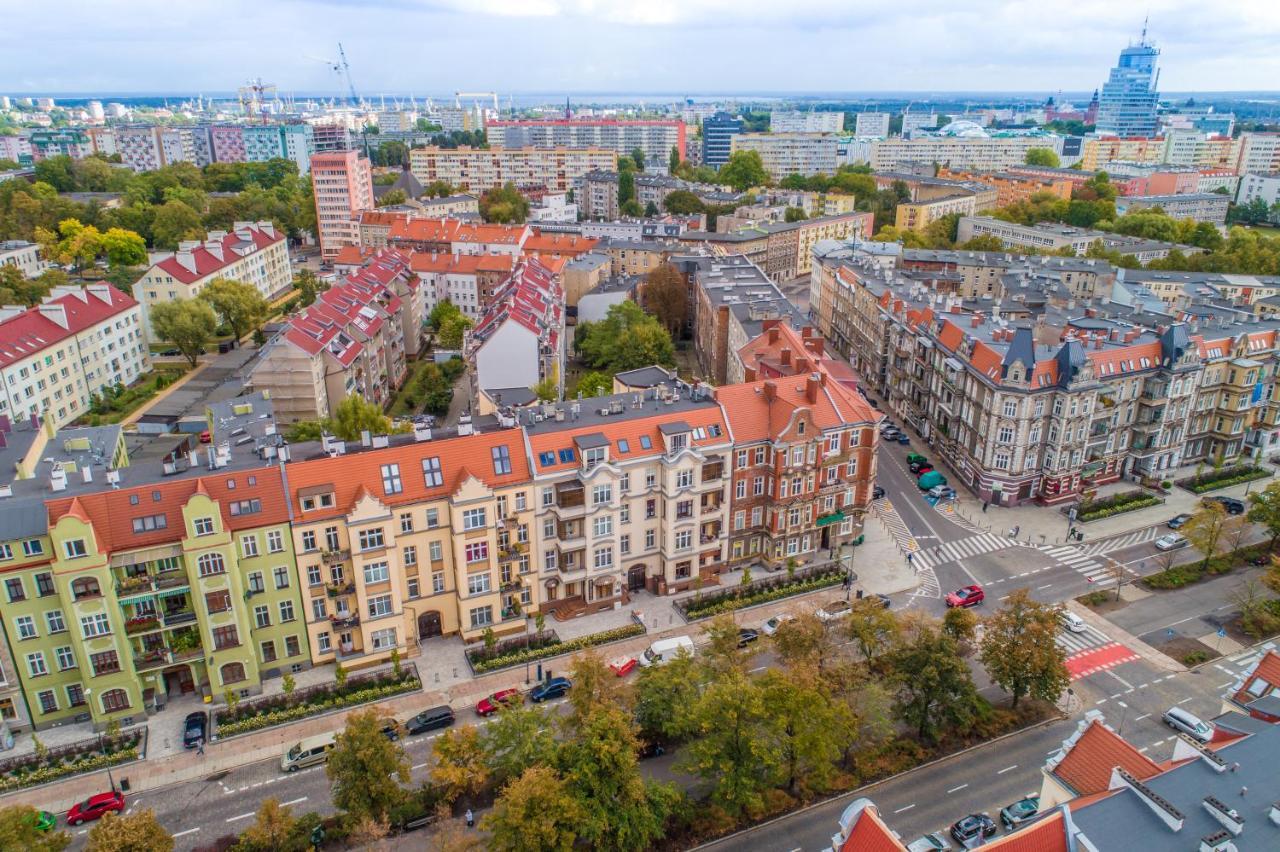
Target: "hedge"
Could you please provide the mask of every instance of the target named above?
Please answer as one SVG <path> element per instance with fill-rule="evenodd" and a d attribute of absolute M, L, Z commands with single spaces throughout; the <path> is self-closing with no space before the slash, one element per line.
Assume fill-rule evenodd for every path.
<path fill-rule="evenodd" d="M 1262 468 L 1250 465 L 1244 465 L 1224 469 L 1207 474 L 1178 480 L 1177 484 L 1184 489 L 1196 494 L 1200 494 L 1268 477 L 1272 474 Z"/>
<path fill-rule="evenodd" d="M 467 657 L 475 673 L 479 674 L 536 661 L 644 634 L 647 630 L 642 624 L 632 623 L 622 627 L 531 648 L 522 648 L 486 659 L 475 659 L 472 654 L 483 654 L 484 648 L 478 648 L 467 650 Z"/>
<path fill-rule="evenodd" d="M 844 570 L 837 569 L 781 585 L 748 590 L 741 595 L 734 589 L 709 597 L 682 600 L 676 603 L 687 619 L 699 619 L 729 612 L 746 607 L 778 600 L 842 583 L 847 575 Z"/>
<path fill-rule="evenodd" d="M 69 776 L 96 771 L 138 759 L 140 750 L 135 746 L 108 754 L 97 754 L 69 763 L 62 763 L 51 766 L 41 766 L 29 772 L 11 773 L 0 778 L 0 792 L 9 792 L 58 780 Z"/>
<path fill-rule="evenodd" d="M 422 684 L 415 676 L 396 682 L 360 689 L 340 695 L 334 695 L 317 702 L 299 704 L 224 723 L 219 721 L 216 731 L 218 737 L 223 738 L 291 722 L 314 715 L 371 702 L 420 689 Z"/>
<path fill-rule="evenodd" d="M 1081 522 L 1085 522 L 1105 518 L 1163 503 L 1160 498 L 1142 491 L 1130 491 L 1084 505 L 1079 508 L 1076 519 Z"/>

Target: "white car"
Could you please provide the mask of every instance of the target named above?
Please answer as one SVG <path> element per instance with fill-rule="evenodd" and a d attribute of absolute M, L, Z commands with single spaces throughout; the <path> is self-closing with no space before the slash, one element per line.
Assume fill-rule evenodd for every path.
<path fill-rule="evenodd" d="M 766 635 L 770 636 L 775 635 L 778 630 L 783 623 L 794 620 L 795 616 L 785 613 L 773 617 L 767 620 L 762 626 L 762 632 Z"/>
<path fill-rule="evenodd" d="M 1154 543 L 1157 549 L 1163 551 L 1167 551 L 1187 546 L 1188 540 L 1181 535 L 1174 533 L 1170 533 L 1157 538 Z"/>
<path fill-rule="evenodd" d="M 842 600 L 838 600 L 829 603 L 818 610 L 815 614 L 822 622 L 829 622 L 837 620 L 850 614 L 852 610 L 852 606 L 850 602 Z"/>
<path fill-rule="evenodd" d="M 1058 618 L 1063 628 L 1068 631 L 1074 633 L 1084 633 L 1087 629 L 1087 625 L 1079 616 L 1068 610 L 1063 609 L 1059 611 Z"/>

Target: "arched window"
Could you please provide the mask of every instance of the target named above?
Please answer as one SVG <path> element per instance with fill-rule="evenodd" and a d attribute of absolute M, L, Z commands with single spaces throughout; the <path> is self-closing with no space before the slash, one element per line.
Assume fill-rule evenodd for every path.
<path fill-rule="evenodd" d="M 101 700 L 103 711 L 109 713 L 128 709 L 130 705 L 128 695 L 124 689 L 109 689 L 101 694 Z"/>
<path fill-rule="evenodd" d="M 97 597 L 101 595 L 100 585 L 97 579 L 92 577 L 83 577 L 73 581 L 71 587 L 73 598 L 77 600 L 89 597 Z"/>
<path fill-rule="evenodd" d="M 203 577 L 225 573 L 225 566 L 222 554 L 214 552 L 201 555 L 197 561 L 199 575 Z"/>
<path fill-rule="evenodd" d="M 220 670 L 222 683 L 226 685 L 239 682 L 246 680 L 246 674 L 244 665 L 239 662 L 232 662 L 223 665 Z"/>

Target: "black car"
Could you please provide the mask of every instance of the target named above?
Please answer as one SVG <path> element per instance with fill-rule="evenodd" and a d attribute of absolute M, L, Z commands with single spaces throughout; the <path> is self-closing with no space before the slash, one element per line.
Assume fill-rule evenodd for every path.
<path fill-rule="evenodd" d="M 877 485 L 873 487 L 873 499 L 880 499 L 885 497 L 886 493 L 885 489 L 881 486 Z"/>
<path fill-rule="evenodd" d="M 952 837 L 963 846 L 980 837 L 987 838 L 995 835 L 998 829 L 995 823 L 986 813 L 981 814 L 972 814 L 962 818 L 952 825 L 950 831 Z"/>
<path fill-rule="evenodd" d="M 1166 522 L 1166 526 L 1171 529 L 1180 529 L 1185 523 L 1191 519 L 1192 515 L 1188 513 L 1182 513 L 1172 518 Z"/>
<path fill-rule="evenodd" d="M 176 357 L 181 355 L 181 351 L 175 348 L 171 348 L 165 350 L 161 352 L 161 357 Z"/>
<path fill-rule="evenodd" d="M 423 711 L 406 721 L 405 728 L 409 734 L 414 735 L 433 730 L 450 727 L 454 724 L 455 718 L 453 710 L 448 705 L 442 705 Z"/>
<path fill-rule="evenodd" d="M 202 710 L 187 715 L 184 723 L 183 744 L 186 749 L 195 748 L 201 743 L 207 741 L 208 721 L 208 714 Z"/>
<path fill-rule="evenodd" d="M 1001 822 L 1010 830 L 1034 818 L 1039 813 L 1039 796 L 1029 796 L 1001 809 L 999 814 Z"/>
<path fill-rule="evenodd" d="M 744 648 L 758 640 L 759 634 L 757 630 L 748 628 L 743 628 L 738 631 L 738 648 Z"/>
<path fill-rule="evenodd" d="M 887 609 L 891 607 L 891 601 L 889 597 L 883 594 L 878 593 L 873 596 L 880 603 L 882 607 Z"/>
<path fill-rule="evenodd" d="M 1234 498 L 1222 496 L 1215 496 L 1206 499 L 1217 502 L 1222 505 L 1228 515 L 1238 515 L 1245 512 L 1246 506 L 1244 502 Z"/>

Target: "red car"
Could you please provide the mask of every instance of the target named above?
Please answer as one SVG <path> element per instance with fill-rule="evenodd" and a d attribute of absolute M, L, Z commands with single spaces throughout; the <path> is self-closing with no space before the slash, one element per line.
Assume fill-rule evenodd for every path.
<path fill-rule="evenodd" d="M 985 598 L 984 590 L 978 585 L 970 585 L 959 589 L 947 595 L 945 601 L 947 608 L 975 606 L 983 602 Z"/>
<path fill-rule="evenodd" d="M 97 820 L 109 812 L 123 813 L 125 806 L 125 798 L 124 793 L 114 792 L 97 794 L 80 803 L 75 804 L 68 812 L 66 818 L 69 825 L 77 826 L 86 821 Z"/>
<path fill-rule="evenodd" d="M 511 688 L 494 693 L 488 697 L 481 700 L 476 706 L 476 712 L 482 717 L 486 717 L 498 711 L 506 704 L 517 704 L 522 702 L 523 698 L 518 689 Z"/>

